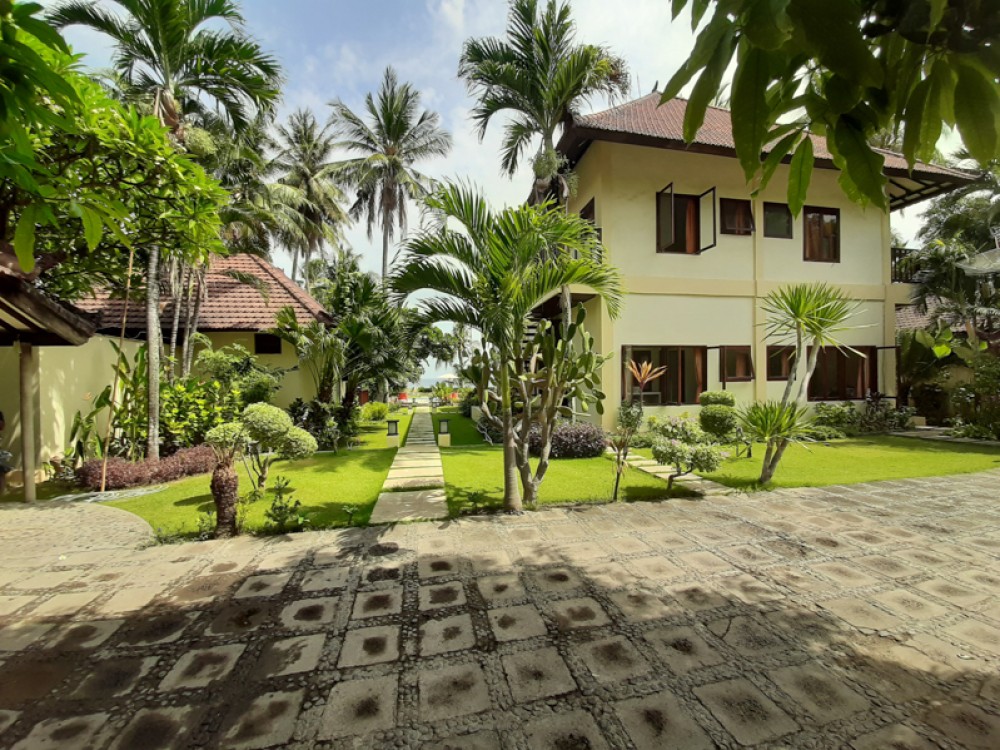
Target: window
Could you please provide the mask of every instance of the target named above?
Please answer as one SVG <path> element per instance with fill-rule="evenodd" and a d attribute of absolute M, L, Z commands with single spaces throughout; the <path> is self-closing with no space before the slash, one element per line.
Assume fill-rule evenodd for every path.
<path fill-rule="evenodd" d="M 720 198 L 721 225 L 720 232 L 724 234 L 743 235 L 751 235 L 753 231 L 753 220 L 751 204 L 749 200 L 725 198 Z"/>
<path fill-rule="evenodd" d="M 859 400 L 865 398 L 869 391 L 878 391 L 877 362 L 877 347 L 855 347 L 856 351 L 838 349 L 834 347 L 824 347 L 818 355 L 816 368 L 809 384 L 808 394 L 809 400 Z"/>
<path fill-rule="evenodd" d="M 765 202 L 763 207 L 764 211 L 764 237 L 793 239 L 793 224 L 791 212 L 787 204 Z"/>
<path fill-rule="evenodd" d="M 767 346 L 767 378 L 771 381 L 787 380 L 790 376 L 793 364 L 795 352 L 795 348 L 791 346 Z"/>
<path fill-rule="evenodd" d="M 656 195 L 656 220 L 657 252 L 694 255 L 716 246 L 715 187 L 699 195 L 674 193 L 672 183 Z"/>
<path fill-rule="evenodd" d="M 720 379 L 722 383 L 751 381 L 754 377 L 751 348 L 750 346 L 722 346 L 720 353 Z"/>
<path fill-rule="evenodd" d="M 595 200 L 593 197 L 579 212 L 579 216 L 592 224 L 595 224 Z"/>
<path fill-rule="evenodd" d="M 708 348 L 689 346 L 625 346 L 622 351 L 622 398 L 641 399 L 644 405 L 667 405 L 696 404 L 701 393 L 707 389 L 706 362 Z M 655 367 L 666 366 L 666 372 L 657 379 L 648 384 L 640 393 L 638 385 L 634 384 L 628 366 L 630 359 L 638 364 L 649 362 Z"/>
<path fill-rule="evenodd" d="M 256 355 L 267 354 L 281 354 L 282 350 L 282 341 L 278 336 L 271 334 L 264 334 L 258 333 L 254 335 L 254 351 Z"/>
<path fill-rule="evenodd" d="M 804 260 L 809 261 L 835 263 L 840 261 L 840 209 L 813 207 L 805 207 L 803 212 L 804 218 L 803 234 L 804 238 Z"/>

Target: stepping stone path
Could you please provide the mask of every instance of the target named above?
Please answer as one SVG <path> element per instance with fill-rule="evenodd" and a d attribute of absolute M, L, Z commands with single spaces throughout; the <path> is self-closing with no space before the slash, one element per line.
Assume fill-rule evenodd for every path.
<path fill-rule="evenodd" d="M 690 490 L 697 492 L 703 496 L 728 494 L 732 490 L 721 484 L 703 478 L 692 473 L 675 479 L 674 482 Z M 667 481 L 672 471 L 672 467 L 658 464 L 655 460 L 633 455 L 627 459 L 628 466 L 639 470 Z"/>
<path fill-rule="evenodd" d="M 442 519 L 448 516 L 442 464 L 430 414 L 425 410 L 417 410 L 414 415 L 404 446 L 399 448 L 384 484 L 369 523 L 378 524 L 406 521 Z"/>

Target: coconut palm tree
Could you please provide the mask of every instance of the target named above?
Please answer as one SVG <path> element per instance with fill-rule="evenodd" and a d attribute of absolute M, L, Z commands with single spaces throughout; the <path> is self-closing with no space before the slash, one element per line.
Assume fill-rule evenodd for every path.
<path fill-rule="evenodd" d="M 555 133 L 569 116 L 591 97 L 598 95 L 616 96 L 628 93 L 629 77 L 625 62 L 602 46 L 576 43 L 576 25 L 571 18 L 569 3 L 550 0 L 540 9 L 538 0 L 514 0 L 511 5 L 505 38 L 490 37 L 467 40 L 460 59 L 459 72 L 477 101 L 472 114 L 482 139 L 494 117 L 503 113 L 512 116 L 505 126 L 502 150 L 502 168 L 509 176 L 515 173 L 525 152 L 537 137 L 539 144 L 533 160 L 535 180 L 534 194 L 536 201 L 546 198 L 562 165 L 555 149 Z"/>
<path fill-rule="evenodd" d="M 277 61 L 242 31 L 243 20 L 239 5 L 232 0 L 113 0 L 118 12 L 105 8 L 95 0 L 70 0 L 57 6 L 48 18 L 59 28 L 76 25 L 87 27 L 106 35 L 116 48 L 112 66 L 119 72 L 129 97 L 143 96 L 156 116 L 183 143 L 186 116 L 196 116 L 206 120 L 220 116 L 238 134 L 250 126 L 256 114 L 271 111 L 279 95 L 280 71 Z M 154 459 L 159 456 L 159 398 L 161 331 L 159 304 L 160 248 L 149 247 L 146 269 L 147 289 L 146 325 L 149 342 L 149 357 L 147 457 Z"/>
<path fill-rule="evenodd" d="M 419 307 L 426 322 L 452 322 L 477 330 L 499 366 L 498 390 L 504 434 L 504 508 L 512 513 L 521 511 L 515 450 L 511 373 L 517 361 L 532 310 L 564 285 L 577 284 L 590 288 L 603 298 L 612 316 L 617 316 L 621 301 L 620 277 L 612 267 L 599 261 L 600 245 L 589 223 L 549 203 L 491 211 L 484 198 L 469 186 L 447 185 L 426 200 L 430 208 L 446 220 L 405 242 L 403 262 L 391 282 L 396 292 L 406 295 L 426 289 L 442 295 L 419 301 Z M 556 252 L 557 247 L 570 249 L 571 253 Z M 448 219 L 461 229 L 450 228 Z"/>
<path fill-rule="evenodd" d="M 366 95 L 364 113 L 357 114 L 341 101 L 332 101 L 334 129 L 341 139 L 338 145 L 356 156 L 339 164 L 338 173 L 344 183 L 356 191 L 356 199 L 350 210 L 352 218 L 365 218 L 369 239 L 373 239 L 375 227 L 379 224 L 382 234 L 382 279 L 388 278 L 390 242 L 398 229 L 401 233 L 405 231 L 407 215 L 407 201 L 426 195 L 434 182 L 416 169 L 416 164 L 427 159 L 448 154 L 451 147 L 451 136 L 441 128 L 439 114 L 426 110 L 420 111 L 420 94 L 410 83 L 400 83 L 394 70 L 390 67 L 385 71 L 378 93 Z"/>
<path fill-rule="evenodd" d="M 340 229 L 348 218 L 343 206 L 345 198 L 337 182 L 333 157 L 336 145 L 331 122 L 320 124 L 309 110 L 301 109 L 292 113 L 286 123 L 278 126 L 276 133 L 277 154 L 273 163 L 281 184 L 292 187 L 300 192 L 303 200 L 298 210 L 302 220 L 303 238 L 301 243 L 291 243 L 292 257 L 292 277 L 297 278 L 299 256 L 302 255 L 303 265 L 308 265 L 314 256 L 322 256 L 324 242 L 337 242 L 341 237 Z"/>

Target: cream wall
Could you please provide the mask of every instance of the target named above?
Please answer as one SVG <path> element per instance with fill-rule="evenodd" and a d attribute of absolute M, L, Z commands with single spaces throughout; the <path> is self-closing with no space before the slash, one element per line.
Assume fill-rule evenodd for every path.
<path fill-rule="evenodd" d="M 621 316 L 612 323 L 599 303 L 593 302 L 587 324 L 593 329 L 595 316 L 601 320 L 601 351 L 615 355 L 603 370 L 603 388 L 615 405 L 621 394 L 622 347 L 628 345 L 752 345 L 756 378 L 753 382 L 726 384 L 739 401 L 780 397 L 785 383 L 766 381 L 766 345 L 761 298 L 786 283 L 824 281 L 837 285 L 861 304 L 854 323 L 863 327 L 843 335 L 845 343 L 861 346 L 889 346 L 895 343 L 895 306 L 910 301 L 910 287 L 891 283 L 889 216 L 875 208 L 862 209 L 846 199 L 837 183 L 837 171 L 815 169 L 806 204 L 840 209 L 841 255 L 840 263 L 816 263 L 803 260 L 803 217 L 793 219 L 793 239 L 763 237 L 763 201 L 786 203 L 787 166 L 781 166 L 760 198 L 752 200 L 756 231 L 750 236 L 720 234 L 719 198 L 751 199 L 741 168 L 735 158 L 595 141 L 577 166 L 578 188 L 569 208 L 577 212 L 594 198 L 596 224 L 601 228 L 609 260 L 621 270 L 627 293 Z M 716 191 L 716 246 L 698 255 L 656 253 L 656 194 L 672 182 L 675 193 L 700 194 L 713 187 Z M 890 350 L 880 351 L 878 364 L 880 391 L 895 394 L 895 360 Z M 708 389 L 719 389 L 719 350 L 708 350 Z M 648 413 L 697 413 L 698 406 L 647 408 Z M 608 408 L 602 422 L 607 428 L 613 424 L 615 408 Z"/>
<path fill-rule="evenodd" d="M 85 414 L 92 410 L 94 400 L 113 380 L 114 351 L 111 337 L 96 336 L 81 346 L 49 347 L 36 347 L 35 402 L 36 465 L 40 467 L 43 463 L 63 454 L 69 439 L 74 416 L 78 411 Z M 11 452 L 17 465 L 21 463 L 19 375 L 19 352 L 17 347 L 0 349 L 0 408 L 7 418 L 7 427 L 0 439 L 0 447 Z M 139 344 L 126 340 L 124 347 L 128 356 L 132 357 Z M 12 481 L 20 481 L 20 472 L 15 472 L 11 477 Z M 103 431 L 104 425 L 99 423 L 98 428 Z"/>

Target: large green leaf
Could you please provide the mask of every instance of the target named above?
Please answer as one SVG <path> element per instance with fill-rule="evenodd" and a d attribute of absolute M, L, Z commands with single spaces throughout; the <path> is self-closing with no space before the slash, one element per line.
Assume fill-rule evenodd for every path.
<path fill-rule="evenodd" d="M 94 251 L 100 243 L 103 232 L 103 223 L 98 213 L 92 209 L 86 206 L 80 206 L 85 239 L 90 250 Z"/>
<path fill-rule="evenodd" d="M 790 0 L 754 0 L 746 13 L 746 17 L 743 29 L 746 36 L 754 46 L 767 50 L 777 50 L 792 34 L 792 25 L 786 11 Z"/>
<path fill-rule="evenodd" d="M 17 224 L 14 235 L 14 250 L 20 266 L 25 273 L 30 273 L 34 268 L 34 253 L 36 233 L 35 228 L 36 209 L 32 204 L 24 208 Z"/>
<path fill-rule="evenodd" d="M 720 88 L 723 76 L 732 58 L 734 51 L 734 35 L 731 27 L 723 37 L 695 85 L 685 110 L 684 125 L 684 137 L 687 142 L 693 141 L 704 120 L 705 114 L 708 106 Z"/>
<path fill-rule="evenodd" d="M 804 206 L 810 182 L 814 164 L 814 151 L 811 139 L 807 133 L 796 149 L 791 161 L 788 186 L 788 204 L 793 216 L 798 216 Z"/>
<path fill-rule="evenodd" d="M 698 71 L 709 63 L 722 40 L 728 34 L 732 34 L 732 22 L 722 13 L 717 12 L 709 23 L 698 36 L 691 53 L 665 86 L 661 98 L 661 102 L 666 102 L 677 96 L 681 90 L 692 78 Z"/>
<path fill-rule="evenodd" d="M 883 209 L 887 207 L 885 188 L 886 181 L 883 173 L 884 157 L 873 151 L 863 133 L 848 118 L 840 117 L 837 122 L 833 134 L 837 150 L 843 163 L 844 174 L 866 200 Z"/>
<path fill-rule="evenodd" d="M 927 105 L 932 86 L 930 78 L 925 78 L 912 91 L 907 102 L 904 115 L 905 123 L 903 138 L 903 154 L 911 168 L 916 160 L 918 152 L 922 150 L 921 145 L 925 137 L 923 129 L 925 112 L 928 108 Z"/>
<path fill-rule="evenodd" d="M 769 183 L 774 173 L 784 158 L 791 150 L 801 135 L 801 131 L 797 130 L 788 134 L 778 141 L 770 151 L 764 161 L 761 173 L 761 179 L 753 194 L 755 194 L 764 189 Z"/>
<path fill-rule="evenodd" d="M 769 110 L 766 100 L 767 87 L 770 80 L 767 52 L 754 47 L 743 47 L 732 90 L 731 118 L 736 152 L 748 180 L 750 180 L 760 167 L 760 156 L 769 128 Z"/>
<path fill-rule="evenodd" d="M 971 155 L 984 164 L 997 158 L 998 148 L 997 118 L 1000 111 L 1000 94 L 995 83 L 988 81 L 979 68 L 966 64 L 960 64 L 957 69 L 958 77 L 954 98 L 955 117 L 963 142 Z"/>

